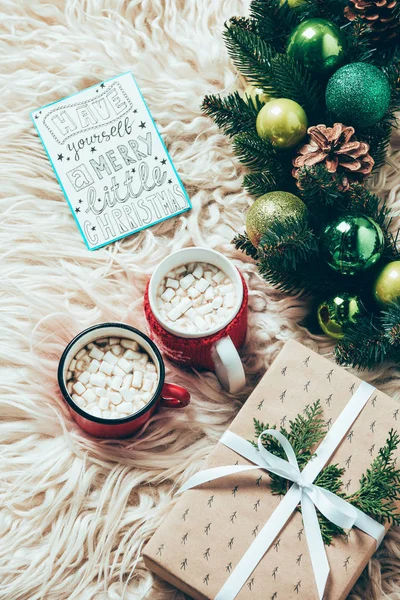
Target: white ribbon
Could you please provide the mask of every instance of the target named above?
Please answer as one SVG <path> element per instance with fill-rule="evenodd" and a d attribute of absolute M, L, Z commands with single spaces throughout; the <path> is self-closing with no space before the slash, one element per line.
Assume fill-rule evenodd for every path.
<path fill-rule="evenodd" d="M 304 469 L 300 471 L 293 448 L 285 436 L 275 429 L 266 429 L 258 438 L 258 450 L 249 442 L 231 431 L 226 431 L 219 441 L 257 466 L 248 466 L 232 465 L 213 468 L 202 471 L 191 477 L 178 493 L 222 477 L 261 468 L 293 482 L 293 484 L 235 568 L 217 595 L 215 600 L 234 600 L 279 533 L 284 527 L 300 502 L 304 528 L 319 596 L 319 600 L 323 599 L 325 589 L 330 570 L 316 512 L 316 508 L 331 522 L 344 529 L 350 529 L 355 526 L 374 538 L 379 546 L 385 534 L 386 528 L 338 496 L 313 483 L 363 409 L 375 389 L 363 381 L 318 448 L 315 454 Z M 288 460 L 277 457 L 264 448 L 262 438 L 267 435 L 275 437 L 283 447 Z"/>

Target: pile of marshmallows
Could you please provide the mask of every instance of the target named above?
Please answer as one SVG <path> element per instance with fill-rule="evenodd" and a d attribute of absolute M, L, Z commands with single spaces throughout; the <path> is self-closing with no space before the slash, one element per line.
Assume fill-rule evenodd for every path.
<path fill-rule="evenodd" d="M 180 266 L 169 272 L 158 287 L 156 305 L 159 312 L 164 321 L 175 330 L 185 332 L 203 332 L 221 325 L 231 316 L 236 300 L 236 293 L 234 285 L 225 272 L 210 264 L 198 262 Z"/>
<path fill-rule="evenodd" d="M 97 417 L 108 419 L 118 419 L 128 417 L 145 406 L 153 396 L 158 383 L 158 376 L 156 367 L 146 351 L 133 340 L 110 337 L 99 339 L 87 345 L 78 352 L 71 362 L 67 374 L 67 390 L 76 404 L 87 413 Z"/>

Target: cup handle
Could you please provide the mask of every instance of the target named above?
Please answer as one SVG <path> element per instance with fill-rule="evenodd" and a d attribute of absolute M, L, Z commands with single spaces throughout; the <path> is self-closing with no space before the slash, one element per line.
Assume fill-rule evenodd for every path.
<path fill-rule="evenodd" d="M 214 363 L 216 375 L 225 389 L 232 393 L 239 392 L 246 385 L 246 379 L 242 362 L 238 353 L 230 337 L 224 337 L 217 342 L 213 348 L 212 352 L 212 356 Z"/>
<path fill-rule="evenodd" d="M 161 394 L 161 406 L 171 408 L 182 408 L 186 406 L 190 403 L 190 393 L 184 388 L 175 384 L 165 383 L 163 386 Z"/>

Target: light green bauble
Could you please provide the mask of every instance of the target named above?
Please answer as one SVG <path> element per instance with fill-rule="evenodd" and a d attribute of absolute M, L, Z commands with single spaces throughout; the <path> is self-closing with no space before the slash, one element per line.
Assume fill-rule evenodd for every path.
<path fill-rule="evenodd" d="M 370 217 L 350 215 L 342 215 L 326 227 L 321 237 L 322 249 L 329 267 L 344 275 L 354 275 L 365 272 L 380 260 L 384 249 L 384 237 L 381 229 Z"/>
<path fill-rule="evenodd" d="M 246 226 L 246 231 L 249 238 L 253 245 L 257 248 L 263 234 L 277 221 L 282 223 L 289 218 L 297 218 L 305 221 L 307 218 L 307 208 L 303 201 L 296 196 L 290 193 L 281 191 L 274 191 L 266 194 L 258 198 L 252 205 L 247 213 Z"/>
<path fill-rule="evenodd" d="M 295 9 L 306 5 L 307 1 L 308 0 L 280 0 L 280 5 L 287 4 L 290 8 Z"/>
<path fill-rule="evenodd" d="M 251 98 L 254 103 L 257 96 L 260 101 L 261 102 L 266 103 L 270 100 L 270 96 L 261 89 L 250 84 L 246 86 L 246 87 L 243 94 L 243 97 L 246 102 L 248 101 L 248 98 Z"/>
<path fill-rule="evenodd" d="M 262 138 L 270 140 L 273 146 L 283 149 L 295 147 L 302 140 L 306 133 L 307 129 L 307 117 L 303 108 L 297 103 L 288 99 L 281 98 L 272 100 L 263 106 L 258 114 L 256 122 L 256 128 L 258 135 Z"/>
<path fill-rule="evenodd" d="M 377 67 L 367 63 L 351 63 L 341 68 L 330 78 L 326 90 L 326 105 L 334 120 L 360 129 L 369 127 L 381 120 L 389 108 L 391 96 L 391 89 L 387 76 Z"/>
<path fill-rule="evenodd" d="M 347 325 L 355 322 L 357 316 L 360 312 L 360 300 L 357 296 L 344 292 L 333 296 L 320 304 L 317 310 L 318 321 L 323 332 L 333 338 L 338 340 L 344 337 L 343 327 Z"/>
<path fill-rule="evenodd" d="M 373 287 L 373 295 L 378 304 L 383 308 L 387 308 L 392 303 L 400 301 L 400 261 L 393 261 L 383 267 L 376 280 Z"/>
<path fill-rule="evenodd" d="M 345 56 L 345 37 L 341 30 L 333 23 L 325 19 L 319 18 L 313 18 L 301 22 L 293 31 L 289 37 L 287 47 L 287 54 L 305 66 L 311 71 L 322 76 L 329 75 L 343 63 Z"/>

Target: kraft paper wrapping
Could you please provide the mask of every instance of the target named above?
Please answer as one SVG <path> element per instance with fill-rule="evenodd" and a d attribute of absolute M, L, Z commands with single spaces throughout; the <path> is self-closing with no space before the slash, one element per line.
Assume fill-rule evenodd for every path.
<path fill-rule="evenodd" d="M 148 568 L 196 600 L 213 600 L 227 578 L 281 500 L 269 492 L 269 477 L 265 470 L 255 471 L 225 477 L 184 493 L 145 548 L 144 559 Z M 269 424 L 286 425 L 309 405 L 320 399 L 328 428 L 334 422 L 360 383 L 360 379 L 296 342 L 290 340 L 285 346 L 232 423 L 230 430 L 249 440 L 255 440 L 254 418 Z M 303 529 L 301 513 L 295 512 L 237 596 L 238 600 L 316 600 L 318 596 Z M 389 430 L 400 428 L 400 417 L 398 403 L 378 390 L 372 396 L 356 422 L 351 426 L 330 462 L 346 468 L 342 479 L 346 493 L 358 490 L 360 477 L 385 443 Z M 376 548 L 375 540 L 354 527 L 346 536 L 338 536 L 326 550 L 331 569 L 324 600 L 345 600 Z M 222 465 L 249 464 L 246 460 L 221 444 L 217 445 L 204 464 L 204 469 Z"/>

